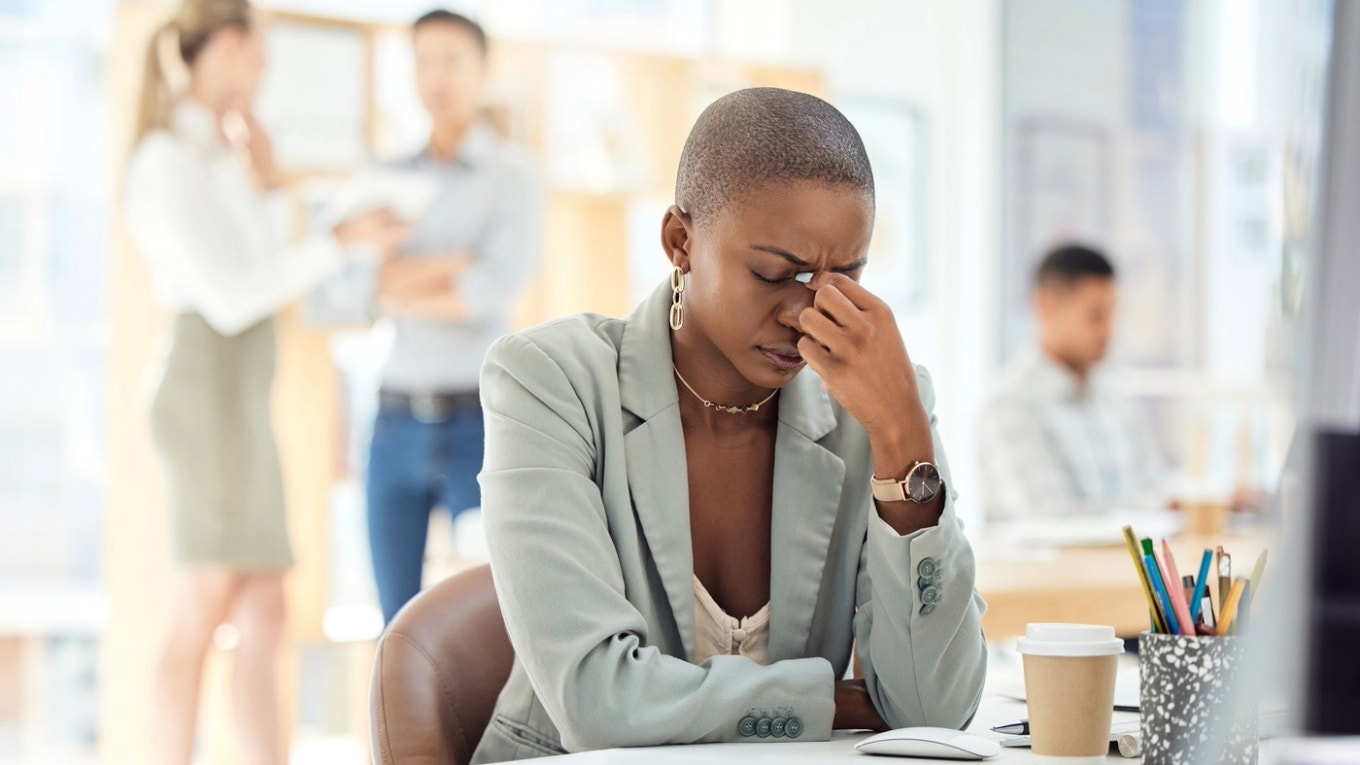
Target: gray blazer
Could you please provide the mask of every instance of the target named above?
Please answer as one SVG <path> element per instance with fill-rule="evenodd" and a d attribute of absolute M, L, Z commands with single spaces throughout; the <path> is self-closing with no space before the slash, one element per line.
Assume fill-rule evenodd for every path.
<path fill-rule="evenodd" d="M 774 470 L 769 665 L 734 656 L 717 656 L 702 665 L 691 664 L 695 628 L 686 462 L 668 325 L 669 287 L 664 285 L 624 320 L 581 314 L 505 337 L 492 348 L 482 369 L 481 388 L 486 420 L 486 455 L 480 478 L 493 577 L 517 659 L 472 762 L 484 763 L 601 748 L 699 742 L 826 740 L 833 729 L 833 688 L 856 652 L 874 704 L 888 725 L 965 727 L 978 705 L 985 675 L 986 650 L 980 622 L 985 605 L 974 589 L 974 559 L 956 515 L 952 484 L 939 526 L 902 537 L 876 514 L 870 490 L 871 454 L 863 428 L 832 399 L 811 370 L 803 370 L 780 395 Z M 933 425 L 933 387 L 924 369 L 918 369 L 919 389 Z M 935 431 L 936 457 L 947 483 L 950 475 Z"/>

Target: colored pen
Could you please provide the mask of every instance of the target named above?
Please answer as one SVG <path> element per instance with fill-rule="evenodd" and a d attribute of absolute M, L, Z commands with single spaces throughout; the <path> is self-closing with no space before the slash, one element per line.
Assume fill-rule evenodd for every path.
<path fill-rule="evenodd" d="M 1170 593 L 1177 620 L 1180 626 L 1180 633 L 1189 636 L 1194 636 L 1194 623 L 1191 619 L 1189 608 L 1178 570 L 1173 553 L 1165 539 L 1162 540 L 1163 564 L 1166 568 L 1165 579 L 1171 584 Z"/>
<path fill-rule="evenodd" d="M 1208 593 L 1207 586 L 1213 554 L 1211 550 L 1205 549 L 1203 553 L 1196 584 L 1190 603 L 1192 621 L 1198 624 L 1201 620 L 1202 609 L 1206 604 Z M 1206 616 L 1206 621 L 1212 621 L 1212 606 L 1208 603 L 1210 613 Z"/>
<path fill-rule="evenodd" d="M 1168 628 L 1167 634 L 1177 634 L 1181 632 L 1171 599 L 1154 552 L 1151 539 L 1145 537 L 1142 541 L 1145 563 L 1161 605 L 1164 618 Z"/>
<path fill-rule="evenodd" d="M 1006 735 L 1027 735 L 1030 733 L 1028 719 L 1012 723 L 998 726 L 991 728 L 993 732 Z"/>
<path fill-rule="evenodd" d="M 1153 631 L 1157 633 L 1164 633 L 1168 631 L 1164 620 L 1161 615 L 1160 610 L 1152 584 L 1142 556 L 1139 552 L 1138 544 L 1130 526 L 1126 525 L 1122 528 L 1125 540 L 1141 583 L 1148 603 Z"/>
<path fill-rule="evenodd" d="M 1217 634 L 1221 636 L 1230 634 L 1235 619 L 1242 594 L 1247 582 L 1246 577 L 1239 577 L 1234 582 L 1223 606 L 1222 616 L 1217 627 Z"/>

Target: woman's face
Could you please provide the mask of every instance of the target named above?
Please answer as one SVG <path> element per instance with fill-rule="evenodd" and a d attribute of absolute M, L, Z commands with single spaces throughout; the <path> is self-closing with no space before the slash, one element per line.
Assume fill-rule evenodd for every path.
<path fill-rule="evenodd" d="M 244 31 L 234 64 L 233 71 L 234 86 L 243 102 L 248 104 L 252 102 L 259 88 L 266 67 L 266 37 L 267 31 L 264 19 L 257 13 L 252 10 L 249 28 Z"/>
<path fill-rule="evenodd" d="M 695 339 L 711 345 L 743 379 L 758 387 L 773 388 L 786 384 L 805 366 L 795 346 L 801 337 L 798 315 L 813 302 L 814 292 L 792 277 L 801 272 L 839 272 L 858 280 L 865 265 L 873 224 L 872 199 L 853 186 L 806 181 L 757 187 L 697 226 L 674 206 L 663 221 L 663 239 L 673 262 L 690 273 L 684 294 L 684 333 L 695 332 Z"/>
<path fill-rule="evenodd" d="M 247 27 L 228 26 L 216 31 L 193 66 L 194 77 L 203 82 L 207 89 L 219 94 L 224 105 L 231 109 L 249 110 L 256 94 L 266 67 L 266 29 L 264 17 L 252 10 Z"/>

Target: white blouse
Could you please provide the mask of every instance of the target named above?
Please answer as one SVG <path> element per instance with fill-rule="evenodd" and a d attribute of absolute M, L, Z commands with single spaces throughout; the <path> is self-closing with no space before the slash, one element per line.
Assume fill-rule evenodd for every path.
<path fill-rule="evenodd" d="M 693 577 L 693 586 L 695 597 L 695 617 L 696 632 L 694 664 L 702 664 L 714 655 L 740 655 L 762 665 L 768 664 L 769 624 L 769 602 L 754 614 L 740 620 L 726 613 L 711 596 L 697 576 Z"/>
<path fill-rule="evenodd" d="M 174 109 L 170 129 L 153 131 L 138 144 L 130 163 L 125 194 L 127 217 L 133 241 L 151 266 L 158 300 L 172 312 L 198 312 L 219 334 L 235 335 L 269 316 L 337 271 L 343 261 L 343 252 L 333 237 L 315 237 L 289 247 L 289 199 L 281 192 L 261 193 L 256 189 L 243 162 L 221 138 L 215 114 L 201 104 L 185 98 Z"/>

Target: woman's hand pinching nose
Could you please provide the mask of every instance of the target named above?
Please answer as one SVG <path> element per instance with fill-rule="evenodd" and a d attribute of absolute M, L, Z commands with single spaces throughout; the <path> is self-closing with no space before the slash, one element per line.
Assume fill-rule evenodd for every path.
<path fill-rule="evenodd" d="M 816 293 L 812 305 L 799 312 L 798 323 L 804 336 L 798 343 L 798 350 L 809 366 L 821 378 L 829 393 L 872 434 L 877 429 L 890 428 L 903 420 L 903 413 L 920 407 L 914 370 L 891 309 L 879 298 L 848 276 L 836 273 L 818 273 L 805 285 Z"/>

